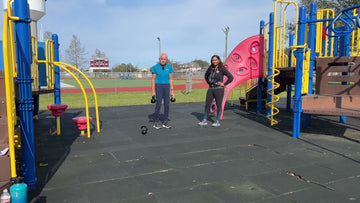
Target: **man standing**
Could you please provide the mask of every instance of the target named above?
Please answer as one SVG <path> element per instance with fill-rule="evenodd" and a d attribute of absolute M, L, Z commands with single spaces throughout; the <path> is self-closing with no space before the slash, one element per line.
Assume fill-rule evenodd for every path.
<path fill-rule="evenodd" d="M 173 84 L 173 78 L 172 76 L 173 70 L 172 66 L 168 64 L 168 57 L 166 53 L 161 53 L 159 59 L 159 63 L 152 67 L 152 96 L 156 96 L 156 103 L 154 117 L 154 123 L 153 127 L 156 129 L 159 129 L 163 127 L 167 128 L 171 128 L 169 122 L 170 96 L 174 97 Z M 159 115 L 161 107 L 161 104 L 164 99 L 164 119 L 162 123 L 160 122 Z"/>

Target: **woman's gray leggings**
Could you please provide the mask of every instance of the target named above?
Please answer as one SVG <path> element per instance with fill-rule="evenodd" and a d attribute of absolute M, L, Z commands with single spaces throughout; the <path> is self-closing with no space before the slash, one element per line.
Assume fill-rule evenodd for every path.
<path fill-rule="evenodd" d="M 207 118 L 210 113 L 210 109 L 214 98 L 215 99 L 217 108 L 217 120 L 221 120 L 220 119 L 222 108 L 222 102 L 224 95 L 224 88 L 222 87 L 218 87 L 214 88 L 209 88 L 206 95 L 205 110 L 204 119 L 208 119 Z"/>

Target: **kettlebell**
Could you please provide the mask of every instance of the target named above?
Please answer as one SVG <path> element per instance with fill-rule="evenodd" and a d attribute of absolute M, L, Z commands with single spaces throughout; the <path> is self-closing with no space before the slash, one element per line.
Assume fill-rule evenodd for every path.
<path fill-rule="evenodd" d="M 172 96 L 171 95 L 170 101 L 173 102 L 171 103 L 176 102 L 176 98 Z"/>
<path fill-rule="evenodd" d="M 144 135 L 146 135 L 148 130 L 149 129 L 145 126 L 141 126 L 141 133 Z"/>
<path fill-rule="evenodd" d="M 153 97 L 152 95 L 151 102 L 152 103 L 156 103 L 156 99 L 155 94 Z"/>

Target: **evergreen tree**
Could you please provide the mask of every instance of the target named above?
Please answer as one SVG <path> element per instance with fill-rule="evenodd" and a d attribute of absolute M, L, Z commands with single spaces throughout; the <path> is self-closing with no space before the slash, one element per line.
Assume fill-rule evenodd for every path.
<path fill-rule="evenodd" d="M 122 64 L 118 65 L 120 64 L 115 65 L 112 69 L 113 72 L 135 72 L 139 71 L 138 67 L 137 66 L 135 67 L 130 63 L 127 64 L 123 63 Z"/>
<path fill-rule="evenodd" d="M 192 62 L 199 64 L 198 65 L 202 68 L 208 68 L 210 64 L 209 63 L 209 62 L 202 60 L 197 59 Z"/>

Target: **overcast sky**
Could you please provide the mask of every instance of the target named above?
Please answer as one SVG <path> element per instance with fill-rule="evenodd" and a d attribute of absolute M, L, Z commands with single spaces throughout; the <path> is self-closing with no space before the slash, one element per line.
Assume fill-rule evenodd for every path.
<path fill-rule="evenodd" d="M 106 54 L 110 61 L 110 67 L 123 63 L 131 63 L 139 68 L 148 68 L 157 63 L 159 51 L 159 36 L 161 43 L 161 51 L 168 53 L 170 59 L 181 63 L 190 62 L 196 59 L 205 60 L 209 62 L 212 55 L 217 54 L 223 57 L 225 52 L 225 34 L 222 30 L 226 27 L 230 28 L 228 36 L 228 55 L 235 46 L 243 40 L 259 33 L 259 26 L 261 19 L 268 23 L 269 13 L 273 11 L 274 4 L 273 0 L 46 0 L 46 14 L 38 22 L 38 34 L 47 31 L 58 34 L 60 43 L 62 61 L 64 61 L 65 51 L 68 47 L 74 34 L 78 37 L 88 53 L 87 58 L 95 53 L 95 49 L 99 49 Z"/>

